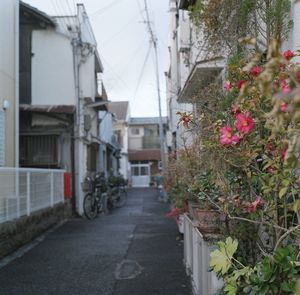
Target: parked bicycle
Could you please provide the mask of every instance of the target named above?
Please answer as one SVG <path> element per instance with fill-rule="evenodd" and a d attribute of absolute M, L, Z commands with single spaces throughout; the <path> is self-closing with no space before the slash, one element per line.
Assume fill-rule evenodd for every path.
<path fill-rule="evenodd" d="M 125 179 L 124 179 L 122 175 L 115 176 L 111 174 L 108 178 L 108 191 L 107 189 L 108 197 L 108 203 L 109 209 L 116 208 L 118 208 L 124 206 L 127 200 L 127 192 L 126 187 L 127 183 Z"/>
<path fill-rule="evenodd" d="M 106 180 L 103 173 L 97 173 L 94 178 L 90 176 L 85 178 L 85 184 L 89 186 L 89 192 L 85 195 L 83 203 L 83 207 L 85 216 L 89 219 L 94 219 L 100 212 L 106 213 L 109 211 L 108 208 L 108 200 L 107 187 Z"/>

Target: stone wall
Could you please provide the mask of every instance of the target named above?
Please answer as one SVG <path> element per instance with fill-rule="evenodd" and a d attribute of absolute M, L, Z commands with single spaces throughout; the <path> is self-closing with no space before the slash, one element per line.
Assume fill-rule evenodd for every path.
<path fill-rule="evenodd" d="M 71 206 L 70 202 L 65 202 L 64 204 L 60 204 L 56 205 L 52 208 L 44 209 L 36 212 L 30 216 L 25 216 L 18 219 L 14 221 L 7 222 L 0 225 L 0 259 L 16 250 L 25 244 L 31 241 L 36 237 L 55 225 L 61 221 L 70 217 L 71 215 Z"/>

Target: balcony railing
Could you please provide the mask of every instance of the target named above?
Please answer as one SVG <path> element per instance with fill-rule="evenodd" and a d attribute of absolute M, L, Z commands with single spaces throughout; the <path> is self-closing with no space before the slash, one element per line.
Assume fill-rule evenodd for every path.
<path fill-rule="evenodd" d="M 64 170 L 37 169 L 17 168 L 0 168 L 0 223 L 10 221 L 26 215 L 29 216 L 38 210 L 52 207 L 56 204 L 64 202 Z"/>

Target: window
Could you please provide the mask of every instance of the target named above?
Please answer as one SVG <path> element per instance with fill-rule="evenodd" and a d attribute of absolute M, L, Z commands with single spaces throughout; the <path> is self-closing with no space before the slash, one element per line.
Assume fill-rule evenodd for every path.
<path fill-rule="evenodd" d="M 140 133 L 140 129 L 138 128 L 131 128 L 131 134 L 134 135 L 139 135 Z"/>
<path fill-rule="evenodd" d="M 20 136 L 20 162 L 21 166 L 39 167 L 52 168 L 50 167 L 59 168 L 58 157 L 58 135 L 32 135 L 28 136 Z"/>
<path fill-rule="evenodd" d="M 5 112 L 1 110 L 0 111 L 0 166 L 5 166 Z"/>

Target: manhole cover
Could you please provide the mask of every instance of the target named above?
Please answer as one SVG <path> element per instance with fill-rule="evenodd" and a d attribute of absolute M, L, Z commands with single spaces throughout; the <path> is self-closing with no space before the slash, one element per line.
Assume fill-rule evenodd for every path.
<path fill-rule="evenodd" d="M 116 279 L 120 280 L 133 279 L 142 273 L 143 267 L 140 266 L 136 261 L 130 260 L 124 260 L 119 264 L 118 264 L 115 271 L 115 275 Z"/>

